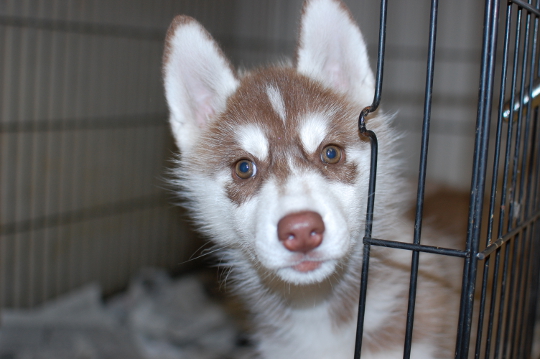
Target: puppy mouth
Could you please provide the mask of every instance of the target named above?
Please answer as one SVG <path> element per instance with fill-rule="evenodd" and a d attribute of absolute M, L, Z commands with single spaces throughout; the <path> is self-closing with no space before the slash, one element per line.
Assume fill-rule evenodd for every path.
<path fill-rule="evenodd" d="M 321 266 L 322 262 L 320 261 L 305 260 L 291 267 L 293 269 L 299 272 L 308 272 L 313 271 L 317 269 Z"/>

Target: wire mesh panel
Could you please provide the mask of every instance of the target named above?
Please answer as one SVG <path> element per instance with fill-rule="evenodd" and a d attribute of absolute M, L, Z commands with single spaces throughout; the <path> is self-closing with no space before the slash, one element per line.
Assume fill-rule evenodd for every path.
<path fill-rule="evenodd" d="M 540 159 L 539 155 L 538 108 L 536 84 L 539 76 L 538 59 L 538 30 L 539 2 L 512 1 L 507 3 L 501 15 L 502 52 L 500 70 L 491 73 L 500 78 L 500 89 L 493 88 L 493 92 L 498 92 L 498 99 L 493 101 L 488 97 L 483 101 L 487 112 L 486 121 L 491 120 L 496 126 L 493 157 L 487 157 L 492 174 L 489 192 L 489 209 L 483 215 L 487 217 L 484 232 L 479 234 L 479 243 L 481 250 L 475 257 L 482 263 L 481 297 L 479 303 L 478 327 L 475 346 L 475 355 L 479 357 L 526 357 L 530 355 L 532 334 L 536 309 L 538 280 L 538 241 L 540 234 L 538 230 L 540 211 L 538 196 Z M 495 21 L 489 38 L 492 43 L 491 53 L 495 55 L 497 28 Z M 497 106 L 491 119 L 487 109 Z M 493 11 L 498 10 L 499 3 L 493 3 Z M 492 16 L 496 19 L 498 15 L 495 11 Z M 492 89 L 486 85 L 487 92 Z"/>
<path fill-rule="evenodd" d="M 439 2 L 431 0 L 424 111 L 413 244 L 372 238 L 372 225 L 376 189 L 377 143 L 376 135 L 365 127 L 364 116 L 376 110 L 380 103 L 384 57 L 387 3 L 382 0 L 378 58 L 377 87 L 373 104 L 362 112 L 359 120 L 360 132 L 370 137 L 372 145 L 371 171 L 364 243 L 364 253 L 355 357 L 360 357 L 367 292 L 371 246 L 412 250 L 411 276 L 403 357 L 410 359 L 419 264 L 421 252 L 463 258 L 464 264 L 461 301 L 455 353 L 455 358 L 530 358 L 537 302 L 540 208 L 539 191 L 540 147 L 538 123 L 539 66 L 537 46 L 539 2 L 509 1 L 505 6 L 498 1 L 486 1 L 485 8 L 477 118 L 470 197 L 469 216 L 465 249 L 444 248 L 422 245 L 420 241 L 421 234 L 431 111 Z M 499 28 L 499 19 L 504 19 L 504 27 Z M 494 132 L 490 127 L 493 123 L 497 127 Z"/>
<path fill-rule="evenodd" d="M 171 151 L 160 72 L 164 33 L 174 14 L 192 14 L 208 28 L 234 62 L 247 66 L 272 62 L 293 51 L 297 17 L 302 1 L 215 1 L 131 0 L 51 1 L 12 0 L 0 2 L 0 305 L 11 307 L 31 306 L 90 281 L 100 281 L 107 293 L 123 287 L 139 266 L 158 265 L 177 271 L 199 246 L 181 223 L 164 187 L 163 172 Z M 538 116 L 539 59 L 538 32 L 539 1 L 486 1 L 483 39 L 471 30 L 480 22 L 476 2 L 424 0 L 389 2 L 380 3 L 380 23 L 374 14 L 379 5 L 371 1 L 347 1 L 363 29 L 371 54 L 379 53 L 377 97 L 368 112 L 375 111 L 382 99 L 391 111 L 401 109 L 400 117 L 415 122 L 397 121 L 397 126 L 414 127 L 404 150 L 421 154 L 408 171 L 418 175 L 414 243 L 398 243 L 372 237 L 370 227 L 365 234 L 364 284 L 368 274 L 370 248 L 388 247 L 411 251 L 411 282 L 403 357 L 410 357 L 410 342 L 414 329 L 418 265 L 425 254 L 454 257 L 463 262 L 464 274 L 459 328 L 456 337 L 456 357 L 515 358 L 528 357 L 535 315 L 539 265 L 540 155 Z M 425 181 L 434 166 L 435 179 L 463 187 L 463 179 L 472 176 L 467 246 L 452 248 L 431 247 L 421 243 Z M 475 69 L 472 87 L 476 90 L 480 73 L 478 104 L 458 81 Z M 383 60 L 389 65 L 382 96 Z M 471 112 L 478 107 L 476 127 L 472 127 Z M 481 59 L 470 43 L 483 47 Z M 472 141 L 477 136 L 472 167 Z M 376 157 L 376 134 L 371 134 Z M 389 28 L 386 53 L 385 29 Z M 386 24 L 387 13 L 395 16 Z M 433 79 L 444 78 L 442 86 Z"/>

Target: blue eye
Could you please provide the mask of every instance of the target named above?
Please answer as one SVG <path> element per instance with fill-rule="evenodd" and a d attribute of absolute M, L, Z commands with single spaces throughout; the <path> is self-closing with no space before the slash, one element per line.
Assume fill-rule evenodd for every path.
<path fill-rule="evenodd" d="M 247 179 L 254 176 L 256 172 L 256 168 L 255 163 L 249 160 L 244 159 L 237 162 L 235 166 L 235 172 L 238 177 L 242 179 Z"/>
<path fill-rule="evenodd" d="M 335 148 L 331 147 L 329 148 L 327 148 L 325 154 L 326 158 L 332 160 L 336 158 L 337 156 L 337 152 Z"/>
<path fill-rule="evenodd" d="M 323 148 L 321 155 L 321 160 L 326 163 L 330 164 L 334 164 L 338 163 L 341 159 L 342 155 L 342 151 L 338 146 L 332 145 L 328 145 Z"/>
<path fill-rule="evenodd" d="M 251 164 L 246 161 L 242 161 L 241 163 L 240 161 L 238 168 L 240 172 L 244 174 L 249 172 L 251 167 L 250 165 Z"/>

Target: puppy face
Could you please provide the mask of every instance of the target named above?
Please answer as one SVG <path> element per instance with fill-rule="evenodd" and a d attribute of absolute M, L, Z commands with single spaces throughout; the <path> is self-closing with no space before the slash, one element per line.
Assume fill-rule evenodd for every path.
<path fill-rule="evenodd" d="M 356 120 L 361 109 L 370 103 L 373 93 L 373 76 L 369 68 L 365 46 L 359 31 L 343 4 L 335 0 L 314 0 L 307 2 L 304 8 L 295 68 L 277 67 L 255 70 L 240 79 L 233 71 L 214 41 L 195 20 L 185 17 L 176 18 L 169 32 L 164 67 L 166 92 L 170 110 L 173 132 L 182 153 L 179 175 L 183 189 L 203 230 L 221 245 L 241 252 L 253 267 L 295 284 L 306 284 L 320 281 L 330 276 L 341 262 L 346 260 L 358 238 L 363 222 L 362 214 L 365 207 L 369 169 L 369 145 L 359 137 Z M 329 32 L 328 24 L 339 24 Z"/>
<path fill-rule="evenodd" d="M 350 104 L 344 96 L 333 92 L 291 69 L 273 68 L 252 73 L 243 79 L 237 91 L 228 100 L 226 109 L 204 134 L 203 139 L 194 149 L 193 156 L 185 159 L 191 169 L 198 172 L 197 177 L 206 177 L 222 190 L 213 194 L 205 206 L 211 206 L 212 199 L 225 208 L 222 215 L 213 216 L 216 236 L 222 238 L 229 237 L 226 244 L 245 248 L 264 267 L 288 282 L 305 283 L 321 280 L 333 272 L 337 263 L 346 256 L 359 232 L 359 220 L 365 203 L 362 199 L 369 169 L 369 145 L 360 140 L 356 128 L 357 106 Z M 319 214 L 324 224 L 321 243 L 316 247 L 303 250 L 290 250 L 278 236 L 278 223 L 286 216 L 301 212 L 313 212 Z M 228 226 L 230 236 L 219 235 Z M 291 225 L 303 225 L 300 220 Z M 246 167 L 246 173 L 242 173 L 242 166 Z M 203 190 L 198 196 L 205 196 Z"/>

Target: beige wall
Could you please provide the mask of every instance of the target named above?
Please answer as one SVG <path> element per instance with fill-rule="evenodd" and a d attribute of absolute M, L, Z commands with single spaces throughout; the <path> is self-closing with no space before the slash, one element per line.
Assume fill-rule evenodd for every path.
<path fill-rule="evenodd" d="M 170 165 L 172 147 L 166 120 L 166 110 L 160 78 L 160 65 L 164 33 L 174 15 L 184 13 L 196 17 L 216 36 L 236 65 L 248 67 L 292 57 L 301 1 L 205 0 L 201 1 L 149 0 L 5 0 L 0 2 L 0 297 L 4 307 L 30 306 L 90 281 L 100 281 L 107 293 L 120 289 L 140 266 L 159 265 L 176 272 L 185 269 L 184 263 L 200 245 L 181 220 L 179 211 L 172 208 L 172 195 L 163 189 L 164 168 Z M 480 2 L 460 0 L 441 2 L 429 173 L 431 178 L 466 189 L 469 184 L 477 96 L 480 36 L 483 10 Z M 416 177 L 424 90 L 429 1 L 391 1 L 388 16 L 388 41 L 382 107 L 396 114 L 395 125 L 405 132 L 403 146 L 407 174 Z M 348 1 L 364 32 L 375 64 L 378 29 L 378 1 Z"/>

